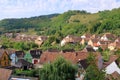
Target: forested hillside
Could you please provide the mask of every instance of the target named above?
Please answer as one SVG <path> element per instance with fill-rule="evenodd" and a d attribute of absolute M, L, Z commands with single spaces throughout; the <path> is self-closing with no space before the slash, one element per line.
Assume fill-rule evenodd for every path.
<path fill-rule="evenodd" d="M 71 10 L 62 14 L 57 14 L 47 15 L 35 17 L 28 18 L 14 19 L 5 19 L 0 21 L 0 32 L 1 34 L 5 32 L 29 32 L 30 29 L 32 29 L 32 31 L 39 35 L 50 35 L 65 36 L 69 34 L 77 35 L 81 35 L 85 33 L 93 33 L 100 34 L 105 32 L 109 32 L 113 33 L 117 35 L 120 35 L 120 8 L 116 9 L 114 9 L 110 11 L 107 10 L 98 12 L 99 13 L 94 13 L 94 14 L 86 12 L 87 11 L 81 11 L 75 10 L 71 11 Z"/>

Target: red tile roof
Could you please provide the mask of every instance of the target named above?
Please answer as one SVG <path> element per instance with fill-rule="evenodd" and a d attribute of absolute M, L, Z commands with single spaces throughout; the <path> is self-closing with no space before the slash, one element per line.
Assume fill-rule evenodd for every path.
<path fill-rule="evenodd" d="M 89 54 L 90 53 L 85 52 L 81 52 L 79 51 L 77 52 L 68 52 L 64 53 L 60 52 L 43 52 L 43 53 L 40 58 L 40 64 L 43 64 L 48 62 L 52 62 L 60 56 L 62 56 L 66 59 L 70 61 L 75 64 L 81 60 L 87 59 L 87 58 Z M 102 56 L 98 53 L 95 53 L 96 57 L 96 58 L 100 58 Z"/>
<path fill-rule="evenodd" d="M 104 68 L 111 64 L 113 62 L 117 60 L 118 58 L 118 56 L 116 55 L 111 55 L 108 62 L 104 62 L 103 66 Z"/>
<path fill-rule="evenodd" d="M 0 80 L 8 80 L 10 77 L 11 76 L 12 70 L 0 68 Z"/>
<path fill-rule="evenodd" d="M 108 75 L 108 80 L 114 80 L 112 79 L 116 80 L 120 80 L 120 74 L 119 73 L 115 71 L 116 72 L 114 72 L 110 75 Z"/>
<path fill-rule="evenodd" d="M 57 52 L 43 52 L 43 54 L 42 54 L 40 59 L 40 63 L 52 62 L 60 56 L 62 56 L 66 59 L 71 61 L 73 63 L 77 63 L 79 60 L 80 58 L 81 60 L 87 58 L 88 54 L 89 53 L 83 52 L 69 52 L 63 53 L 59 52 L 55 53 Z"/>

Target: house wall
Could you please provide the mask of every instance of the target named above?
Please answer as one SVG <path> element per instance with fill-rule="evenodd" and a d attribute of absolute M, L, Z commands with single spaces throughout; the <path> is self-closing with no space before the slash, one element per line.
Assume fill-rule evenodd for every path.
<path fill-rule="evenodd" d="M 120 74 L 120 69 L 115 62 L 112 62 L 111 64 L 107 66 L 105 70 L 107 74 L 111 74 L 116 71 L 117 72 Z"/>
<path fill-rule="evenodd" d="M 16 61 L 16 57 L 15 53 L 13 54 L 11 54 L 10 57 L 11 61 L 11 65 L 12 65 L 16 64 L 14 63 L 18 61 Z"/>
<path fill-rule="evenodd" d="M 88 42 L 88 45 L 91 45 L 93 48 L 93 43 L 90 39 Z"/>
<path fill-rule="evenodd" d="M 110 50 L 114 50 L 116 48 L 113 46 L 108 46 L 109 51 Z"/>
<path fill-rule="evenodd" d="M 39 63 L 39 59 L 32 59 L 32 62 L 33 64 Z M 37 62 L 36 61 L 37 61 Z M 35 62 L 36 62 L 36 63 Z"/>
<path fill-rule="evenodd" d="M 100 40 L 108 41 L 108 38 L 105 36 L 104 36 L 100 38 L 102 39 Z"/>
<path fill-rule="evenodd" d="M 0 66 L 4 67 L 9 66 L 10 66 L 10 59 L 6 52 L 4 52 L 0 60 Z"/>
<path fill-rule="evenodd" d="M 24 57 L 25 60 L 31 63 L 32 63 L 32 57 L 30 53 L 26 53 Z"/>
<path fill-rule="evenodd" d="M 64 46 L 66 42 L 67 41 L 63 40 L 61 42 L 61 46 Z"/>
<path fill-rule="evenodd" d="M 85 40 L 83 38 L 81 42 L 79 43 L 83 45 L 85 44 Z"/>

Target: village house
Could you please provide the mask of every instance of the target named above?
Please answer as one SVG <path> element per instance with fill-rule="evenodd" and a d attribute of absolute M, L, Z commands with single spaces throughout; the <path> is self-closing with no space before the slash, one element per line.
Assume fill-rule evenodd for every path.
<path fill-rule="evenodd" d="M 40 36 L 35 39 L 35 43 L 40 46 L 49 38 L 46 36 Z"/>
<path fill-rule="evenodd" d="M 109 41 L 117 39 L 116 38 L 113 34 L 109 33 L 105 33 L 101 38 L 101 40 L 105 41 Z"/>
<path fill-rule="evenodd" d="M 25 55 L 24 51 L 15 51 L 16 57 L 17 59 L 15 60 L 24 59 L 24 55 Z"/>
<path fill-rule="evenodd" d="M 91 37 L 91 39 L 100 39 L 100 36 L 95 34 L 94 33 Z"/>
<path fill-rule="evenodd" d="M 89 39 L 90 39 L 92 35 L 90 34 L 85 34 L 81 36 L 82 39 L 86 39 L 84 38 Z"/>
<path fill-rule="evenodd" d="M 39 63 L 40 57 L 42 53 L 42 50 L 38 49 L 34 49 L 36 50 L 30 50 L 30 52 L 32 59 L 32 63 L 35 64 Z"/>
<path fill-rule="evenodd" d="M 50 63 L 56 60 L 59 56 L 63 56 L 63 57 L 71 62 L 73 63 L 71 64 L 78 64 L 79 68 L 79 69 L 83 70 L 83 73 L 75 79 L 79 79 L 84 78 L 84 75 L 86 67 L 88 67 L 88 65 L 86 65 L 87 61 L 86 63 L 82 63 L 83 60 L 86 60 L 89 55 L 90 54 L 86 52 L 82 52 L 78 51 L 79 52 L 65 52 L 67 53 L 58 52 L 60 53 L 56 52 L 43 52 L 43 53 L 40 58 L 40 63 L 41 65 L 46 63 Z M 99 69 L 102 69 L 103 65 L 103 62 L 102 57 L 100 53 L 92 53 L 94 54 L 96 58 L 95 57 L 96 61 L 96 65 L 97 65 Z M 85 65 L 87 66 L 84 66 Z M 42 66 L 41 67 L 42 69 Z"/>
<path fill-rule="evenodd" d="M 120 37 L 118 37 L 115 41 L 116 48 L 119 49 L 120 49 Z"/>
<path fill-rule="evenodd" d="M 33 64 L 23 59 L 19 59 L 16 63 L 16 67 L 21 68 L 19 69 L 27 70 L 33 68 Z"/>
<path fill-rule="evenodd" d="M 98 49 L 100 45 L 96 43 L 100 42 L 99 41 L 99 39 L 91 39 L 88 41 L 88 45 L 92 46 L 95 51 L 98 50 Z"/>
<path fill-rule="evenodd" d="M 80 43 L 81 40 L 83 40 L 79 37 L 73 35 L 69 35 L 64 38 L 63 39 L 61 42 L 61 46 L 63 46 L 68 43 Z"/>
<path fill-rule="evenodd" d="M 14 51 L 10 53 L 9 54 L 11 60 L 11 64 L 12 66 L 16 66 L 16 62 L 17 63 L 19 59 L 24 59 L 24 57 L 25 53 L 22 51 Z"/>
<path fill-rule="evenodd" d="M 115 42 L 108 44 L 108 49 L 112 51 L 116 49 L 120 49 L 120 42 L 116 42 L 115 40 Z"/>
<path fill-rule="evenodd" d="M 100 47 L 104 50 L 108 48 L 108 44 L 109 45 L 115 41 L 105 41 L 101 40 L 97 42 L 97 46 L 98 44 L 99 46 Z"/>
<path fill-rule="evenodd" d="M 26 41 L 33 42 L 37 37 L 37 35 L 29 35 L 23 34 L 20 34 L 16 35 L 16 37 L 12 40 L 19 41 Z"/>
<path fill-rule="evenodd" d="M 13 38 L 13 33 L 5 33 L 4 36 L 8 38 Z"/>
<path fill-rule="evenodd" d="M 7 52 L 3 50 L 0 50 L 0 67 L 6 67 L 10 66 L 11 62 L 10 58 Z"/>
<path fill-rule="evenodd" d="M 26 54 L 25 52 L 24 60 L 28 61 L 28 62 L 32 63 L 32 57 L 30 53 L 28 51 Z"/>
<path fill-rule="evenodd" d="M 81 51 L 89 53 L 90 52 L 95 52 L 96 51 L 92 46 L 88 45 Z"/>
<path fill-rule="evenodd" d="M 79 62 L 79 61 L 87 59 L 87 58 L 89 54 L 88 52 L 83 52 L 77 51 L 79 52 L 65 52 L 67 53 L 58 52 L 60 53 L 56 52 L 43 52 L 43 53 L 40 58 L 40 64 L 49 63 L 53 62 L 55 60 L 60 56 L 62 56 L 66 59 L 70 61 L 74 64 L 78 64 Z M 97 63 L 98 66 L 101 70 L 102 66 L 102 55 L 101 57 L 100 53 L 97 53 L 93 52 L 94 55 L 96 55 L 96 58 L 98 62 Z"/>
<path fill-rule="evenodd" d="M 100 42 L 99 41 L 99 39 L 91 39 L 88 41 L 88 45 L 89 45 L 93 47 L 98 47 L 100 45 L 96 43 Z"/>
<path fill-rule="evenodd" d="M 109 45 L 108 43 L 108 49 L 112 51 L 115 50 L 116 46 L 114 43 L 110 43 Z"/>
<path fill-rule="evenodd" d="M 83 38 L 80 42 L 80 44 L 85 45 L 87 45 L 89 40 L 90 39 Z"/>
<path fill-rule="evenodd" d="M 16 61 L 17 63 L 16 58 L 16 54 L 14 53 L 9 55 L 11 60 L 11 65 L 15 65 Z"/>
<path fill-rule="evenodd" d="M 116 61 L 118 58 L 119 57 L 115 55 L 111 55 L 108 62 L 104 62 L 103 67 L 105 68 L 106 74 L 111 74 L 115 72 L 115 71 L 119 73 L 120 75 L 120 69 L 117 64 Z"/>

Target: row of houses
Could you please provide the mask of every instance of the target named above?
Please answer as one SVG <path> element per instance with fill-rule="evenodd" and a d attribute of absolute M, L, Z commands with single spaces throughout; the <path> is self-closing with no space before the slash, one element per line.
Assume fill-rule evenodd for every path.
<path fill-rule="evenodd" d="M 30 50 L 30 51 L 26 53 L 22 51 L 8 50 L 1 49 L 0 52 L 0 67 L 2 67 L 6 68 L 12 66 L 18 67 L 21 68 L 27 68 L 28 70 L 28 68 L 33 66 L 33 64 L 35 64 L 39 63 L 40 56 L 42 53 L 43 52 L 39 49 L 34 50 Z"/>
<path fill-rule="evenodd" d="M 94 50 L 97 50 L 100 46 L 103 50 L 107 48 L 111 50 L 120 49 L 120 37 L 116 37 L 116 36 L 110 33 L 106 33 L 102 36 L 97 35 L 93 34 L 95 35 L 88 34 L 78 37 L 80 36 L 77 36 L 69 35 L 64 38 L 63 39 L 61 42 L 61 46 L 64 46 L 69 43 L 78 43 L 84 45 L 84 44 L 89 45 L 92 47 L 93 47 Z"/>
<path fill-rule="evenodd" d="M 93 35 L 89 34 L 85 34 L 81 36 L 79 36 L 69 35 L 62 39 L 60 45 L 63 46 L 67 44 L 68 43 L 78 43 L 83 45 L 86 44 L 91 45 L 96 51 L 98 48 L 99 47 L 104 48 L 102 49 L 109 48 L 111 50 L 113 50 L 117 48 L 117 49 L 120 48 L 120 37 L 116 37 L 116 36 L 110 33 L 106 33 L 102 35 L 98 35 L 94 34 Z M 13 38 L 12 39 L 16 41 L 30 41 L 35 43 L 40 46 L 49 38 L 48 36 L 44 36 L 32 35 L 28 35 L 24 34 L 16 33 L 16 36 Z M 12 33 L 6 33 L 5 35 L 8 37 L 12 36 Z"/>
<path fill-rule="evenodd" d="M 49 38 L 46 36 L 31 35 L 24 34 L 16 33 L 12 34 L 14 33 L 5 33 L 4 36 L 7 36 L 5 37 L 9 38 L 14 41 L 19 41 L 17 42 L 22 41 L 33 42 L 39 45 L 39 46 L 42 45 L 43 42 Z"/>
<path fill-rule="evenodd" d="M 61 42 L 61 46 L 64 46 L 69 43 L 73 43 L 71 44 L 78 43 L 84 45 L 86 45 L 86 48 L 84 50 L 80 51 L 51 51 L 53 50 L 43 52 L 40 50 L 32 50 L 26 53 L 25 53 L 22 51 L 16 51 L 10 52 L 9 50 L 1 51 L 0 58 L 0 66 L 3 67 L 11 66 L 15 66 L 19 68 L 28 69 L 33 67 L 40 68 L 44 67 L 42 65 L 46 63 L 50 63 L 52 62 L 60 56 L 62 56 L 66 59 L 70 61 L 74 64 L 78 64 L 80 68 L 82 68 L 84 71 L 85 73 L 85 69 L 89 66 L 88 65 L 86 61 L 88 60 L 86 60 L 89 54 L 89 50 L 91 52 L 95 55 L 96 62 L 96 66 L 97 65 L 99 69 L 105 69 L 106 73 L 107 77 L 108 76 L 108 80 L 112 80 L 111 79 L 109 76 L 112 76 L 119 80 L 120 72 L 120 68 L 117 66 L 120 65 L 119 58 L 119 56 L 115 55 L 112 54 L 107 62 L 103 62 L 105 61 L 102 59 L 101 53 L 95 51 L 100 47 L 104 50 L 107 48 L 113 51 L 117 49 L 120 49 L 120 38 L 113 35 L 114 34 L 107 33 L 102 36 L 93 35 L 87 34 L 79 37 L 77 36 L 69 35 L 64 38 L 63 39 Z M 42 41 L 43 42 L 38 45 L 40 45 L 49 37 L 44 37 L 44 41 L 40 36 L 37 41 L 37 43 Z M 91 46 L 93 50 L 90 49 Z"/>
<path fill-rule="evenodd" d="M 50 63 L 57 59 L 59 56 L 62 56 L 66 59 L 70 61 L 74 64 L 78 64 L 79 68 L 83 70 L 83 75 L 86 69 L 89 65 L 87 62 L 87 57 L 88 57 L 90 53 L 88 52 L 80 51 L 76 51 L 74 52 L 64 52 L 66 53 L 60 52 L 43 52 L 43 53 L 40 58 L 40 63 L 38 64 L 42 64 L 41 65 L 45 63 Z M 119 80 L 120 78 L 120 67 L 119 69 L 118 64 L 120 64 L 120 62 L 118 60 L 119 57 L 116 55 L 111 55 L 108 61 L 107 62 L 103 62 L 105 61 L 102 59 L 102 57 L 101 53 L 97 52 L 93 52 L 91 53 L 96 56 L 95 57 L 96 64 L 99 70 L 105 69 L 106 73 L 106 75 L 109 75 L 107 76 L 111 75 L 116 78 L 119 78 L 116 80 Z M 115 72 L 116 74 L 115 76 L 113 75 Z M 108 79 L 109 80 L 112 78 Z M 81 76 L 83 76 L 82 74 Z M 81 78 L 80 80 L 82 80 Z M 115 77 L 116 76 L 118 77 Z"/>
<path fill-rule="evenodd" d="M 63 46 L 68 43 L 79 43 L 83 45 L 86 43 L 86 44 L 90 45 L 95 48 L 99 46 L 103 48 L 104 48 L 108 47 L 111 51 L 112 50 L 116 48 L 120 48 L 119 45 L 120 47 L 120 37 L 116 37 L 116 36 L 110 33 L 106 33 L 102 35 L 98 35 L 94 34 L 93 35 L 89 34 L 85 34 L 81 36 L 79 36 L 69 35 L 62 39 L 60 44 L 62 45 L 60 46 Z M 43 43 L 50 37 L 46 36 L 31 35 L 22 34 L 18 33 L 16 33 L 14 38 L 12 38 L 12 39 L 16 41 L 30 41 L 34 42 L 40 46 L 43 44 L 41 43 Z M 12 37 L 13 33 L 6 33 L 5 36 L 10 37 L 10 38 Z"/>
<path fill-rule="evenodd" d="M 3 68 L 11 69 L 11 65 L 13 68 L 13 66 L 17 68 L 21 68 L 25 70 L 32 68 L 33 68 L 34 65 L 36 69 L 37 68 L 42 68 L 43 66 L 43 64 L 47 63 L 51 63 L 56 60 L 59 56 L 63 56 L 66 59 L 72 62 L 72 64 L 78 64 L 79 68 L 83 70 L 84 73 L 86 69 L 89 65 L 88 63 L 87 65 L 87 57 L 88 57 L 90 53 L 85 51 L 76 51 L 70 52 L 54 51 L 47 51 L 43 52 L 40 50 L 31 50 L 27 53 L 25 53 L 22 51 L 11 51 L 11 52 L 7 50 L 1 50 L 0 53 L 1 51 L 0 60 L 0 66 Z M 116 75 L 118 76 L 114 78 L 116 78 L 120 76 L 120 67 L 119 69 L 118 64 L 120 64 L 120 62 L 118 62 L 118 58 L 120 58 L 116 55 L 111 55 L 109 59 L 109 61 L 105 62 L 104 62 L 102 58 L 101 53 L 97 52 L 92 52 L 93 55 L 95 55 L 95 59 L 97 67 L 101 70 L 101 69 L 105 69 L 106 70 L 106 74 L 109 76 L 110 75 L 115 76 L 113 75 L 117 76 Z"/>

